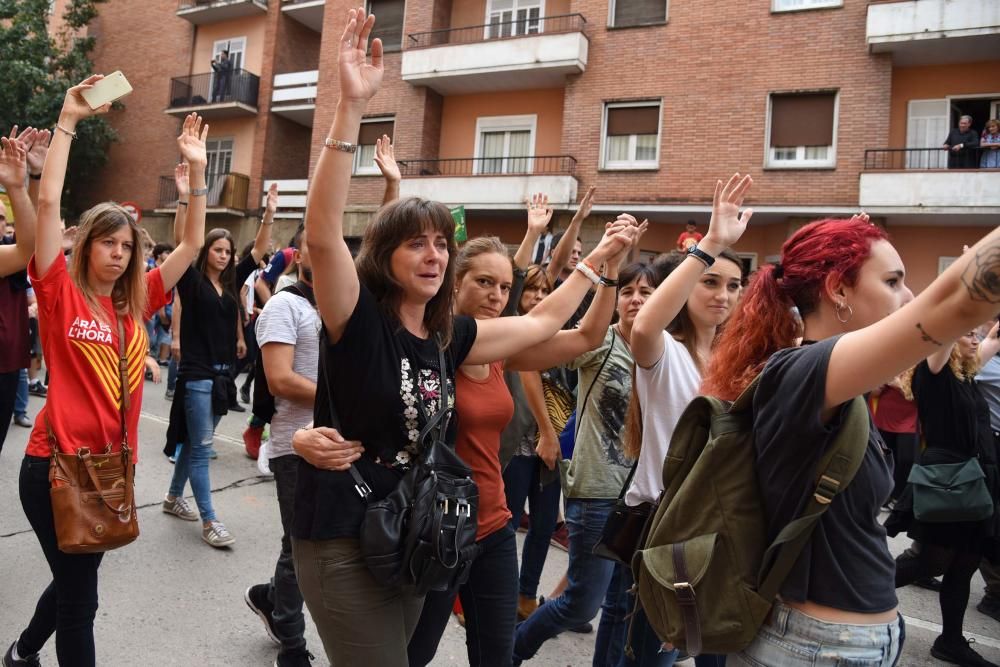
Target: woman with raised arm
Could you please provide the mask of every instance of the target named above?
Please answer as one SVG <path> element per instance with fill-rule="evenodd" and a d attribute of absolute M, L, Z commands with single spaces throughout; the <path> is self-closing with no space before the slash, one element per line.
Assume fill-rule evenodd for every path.
<path fill-rule="evenodd" d="M 630 343 L 635 364 L 632 399 L 629 404 L 625 435 L 625 451 L 636 467 L 624 499 L 629 506 L 651 508 L 663 490 L 663 465 L 674 429 L 687 404 L 698 395 L 703 373 L 708 364 L 719 330 L 736 307 L 742 283 L 742 266 L 737 257 L 727 250 L 740 239 L 753 212 L 749 209 L 740 216 L 739 209 L 753 180 L 735 173 L 724 186 L 720 180 L 716 185 L 708 232 L 697 244 L 698 253 L 673 253 L 654 263 L 666 276 L 635 318 Z M 632 591 L 633 579 L 630 567 L 617 564 L 603 605 L 594 665 L 604 667 L 670 667 L 678 653 L 660 650 L 662 643 L 649 626 L 641 606 L 632 617 L 636 598 Z M 717 656 L 700 655 L 695 659 L 699 665 L 716 664 Z M 631 652 L 625 651 L 625 638 L 631 623 Z"/>
<path fill-rule="evenodd" d="M 270 244 L 275 198 L 269 194 L 267 207 L 251 248 L 237 264 L 233 237 L 225 228 L 210 230 L 193 265 L 189 264 L 177 284 L 178 303 L 183 306 L 183 318 L 175 303 L 175 317 L 180 317 L 180 332 L 183 346 L 171 408 L 165 455 L 174 457 L 175 469 L 161 508 L 163 512 L 186 521 L 201 521 L 201 538 L 212 547 L 221 548 L 233 545 L 235 538 L 218 518 L 212 502 L 209 466 L 213 453 L 214 431 L 221 417 L 238 404 L 235 382 L 231 372 L 237 361 L 247 355 L 239 304 L 239 289 L 261 262 Z M 183 168 L 175 170 L 179 196 L 174 230 L 183 225 L 189 204 L 184 192 L 190 191 L 192 199 L 199 190 L 192 181 L 189 188 L 184 187 Z M 195 499 L 197 513 L 182 496 L 189 481 Z"/>
<path fill-rule="evenodd" d="M 754 405 L 754 436 L 758 478 L 767 513 L 768 539 L 772 539 L 799 513 L 813 492 L 815 468 L 839 429 L 848 401 L 886 382 L 1000 311 L 1000 231 L 992 232 L 942 274 L 915 300 L 906 284 L 903 263 L 883 230 L 861 215 L 849 220 L 821 220 L 805 226 L 784 242 L 780 263 L 760 268 L 719 341 L 703 386 L 703 393 L 733 400 L 763 370 Z M 872 427 L 862 465 L 851 484 L 831 503 L 781 589 L 769 621 L 746 650 L 728 657 L 732 664 L 807 664 L 796 649 L 812 656 L 821 649 L 832 662 L 842 657 L 890 666 L 898 658 L 902 625 L 894 585 L 895 565 L 887 545 L 885 529 L 878 523 L 879 510 L 893 489 L 892 471 L 876 429 Z M 791 347 L 799 334 L 791 309 L 795 305 L 803 316 L 802 347 Z"/>
<path fill-rule="evenodd" d="M 68 266 L 63 254 L 60 221 L 61 197 L 70 148 L 78 122 L 95 113 L 108 112 L 110 104 L 93 111 L 81 95 L 103 76 L 95 74 L 67 92 L 41 177 L 35 252 L 28 269 L 38 304 L 44 354 L 51 362 L 48 398 L 34 425 L 20 473 L 20 496 L 23 508 L 40 544 L 54 579 L 42 594 L 30 623 L 4 657 L 4 665 L 38 665 L 37 653 L 54 632 L 59 663 L 89 667 L 95 664 L 93 624 L 98 604 L 97 573 L 103 554 L 66 554 L 58 549 L 49 490 L 50 434 L 62 453 L 121 443 L 120 387 L 106 378 L 117 378 L 120 343 L 128 358 L 129 399 L 126 417 L 129 445 L 135 453 L 143 387 L 143 360 L 149 345 L 142 319 L 163 306 L 167 295 L 199 251 L 204 233 L 205 195 L 192 196 L 188 223 L 180 244 L 161 266 L 146 273 L 142 259 L 139 229 L 129 213 L 115 203 L 101 203 L 82 214 Z M 190 164 L 193 187 L 203 190 L 207 160 L 205 142 L 208 129 L 194 113 L 185 119 L 177 147 Z M 126 338 L 119 341 L 119 326 Z"/>
<path fill-rule="evenodd" d="M 442 395 L 453 396 L 455 369 L 464 364 L 487 364 L 553 337 L 598 276 L 593 269 L 573 275 L 555 295 L 527 316 L 477 321 L 453 314 L 455 241 L 453 219 L 444 205 L 415 198 L 401 199 L 380 209 L 365 231 L 356 266 L 343 236 L 343 216 L 360 123 L 367 101 L 377 92 L 382 76 L 382 43 L 374 39 L 370 65 L 365 54 L 374 19 L 362 9 L 350 10 L 340 46 L 339 74 L 340 94 L 336 115 L 315 171 L 307 209 L 307 241 L 313 261 L 315 295 L 325 329 L 315 421 L 320 428 L 334 424 L 334 409 L 345 437 L 365 443 L 364 455 L 350 457 L 378 500 L 395 488 L 415 451 L 422 421 L 415 404 L 419 400 L 431 415 L 443 407 Z M 387 587 L 376 582 L 364 564 L 358 538 L 366 507 L 347 471 L 317 468 L 324 454 L 295 442 L 304 460 L 300 465 L 292 530 L 296 568 L 304 596 L 332 664 L 407 665 L 407 645 L 418 620 L 422 599 L 403 587 Z M 631 242 L 632 235 L 621 222 L 612 227 L 588 259 L 597 268 Z M 443 349 L 446 368 L 440 368 L 439 349 Z M 454 442 L 455 420 L 447 437 Z"/>

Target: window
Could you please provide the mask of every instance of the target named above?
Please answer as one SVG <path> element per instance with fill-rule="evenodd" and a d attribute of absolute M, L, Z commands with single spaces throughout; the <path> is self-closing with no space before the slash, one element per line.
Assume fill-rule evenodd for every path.
<path fill-rule="evenodd" d="M 821 8 L 838 7 L 843 6 L 843 0 L 773 0 L 772 11 L 777 12 L 792 11 L 796 11 Z"/>
<path fill-rule="evenodd" d="M 246 37 L 238 37 L 214 41 L 212 56 L 213 61 L 223 51 L 229 51 L 229 60 L 232 62 L 233 70 L 238 70 L 243 68 L 244 57 L 246 50 Z"/>
<path fill-rule="evenodd" d="M 667 0 L 612 0 L 610 8 L 610 26 L 615 27 L 626 27 L 665 23 L 667 19 Z"/>
<path fill-rule="evenodd" d="M 517 174 L 531 173 L 533 169 L 533 157 L 536 115 L 515 116 L 480 117 L 477 121 L 477 137 L 474 174 Z"/>
<path fill-rule="evenodd" d="M 821 93 L 771 94 L 769 99 L 768 150 L 764 166 L 772 168 L 824 168 L 836 166 L 835 149 L 836 125 L 838 99 L 836 93 L 823 92 Z"/>
<path fill-rule="evenodd" d="M 206 186 L 209 191 L 207 195 L 207 206 L 217 206 L 228 176 L 232 168 L 234 142 L 232 138 L 218 138 L 206 140 L 207 163 L 206 172 Z"/>
<path fill-rule="evenodd" d="M 634 103 L 610 103 L 605 106 L 603 160 L 603 169 L 654 169 L 658 167 L 661 102 L 636 102 Z"/>
<path fill-rule="evenodd" d="M 381 38 L 385 49 L 391 51 L 397 51 L 401 49 L 405 8 L 405 2 L 401 0 L 367 0 L 368 13 L 377 16 L 376 26 L 372 33 L 371 38 Z"/>
<path fill-rule="evenodd" d="M 357 150 L 355 154 L 353 173 L 359 175 L 377 175 L 381 173 L 374 161 L 376 140 L 384 135 L 388 135 L 392 140 L 394 128 L 394 118 L 373 118 L 363 120 L 360 129 Z"/>
<path fill-rule="evenodd" d="M 487 25 L 485 38 L 490 39 L 542 33 L 542 21 L 543 9 L 542 0 L 490 0 L 487 9 L 486 21 Z"/>

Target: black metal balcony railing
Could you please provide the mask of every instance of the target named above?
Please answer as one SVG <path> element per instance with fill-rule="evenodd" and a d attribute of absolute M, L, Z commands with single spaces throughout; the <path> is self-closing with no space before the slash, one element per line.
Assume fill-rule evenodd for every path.
<path fill-rule="evenodd" d="M 584 31 L 587 21 L 581 13 L 544 17 L 524 17 L 509 21 L 457 28 L 442 29 L 424 32 L 409 34 L 406 48 L 418 48 L 451 44 L 473 43 L 499 39 L 515 38 L 543 34 L 578 32 Z"/>
<path fill-rule="evenodd" d="M 228 5 L 253 2 L 257 4 L 267 5 L 267 0 L 179 0 L 178 7 L 178 11 L 196 8 L 207 7 L 213 5 Z"/>
<path fill-rule="evenodd" d="M 973 169 L 979 169 L 982 155 L 986 150 L 979 147 L 971 147 L 966 150 L 956 153 L 941 147 L 930 148 L 882 149 L 865 149 L 864 167 L 865 171 L 892 170 Z M 1000 149 L 991 151 L 1000 154 Z"/>
<path fill-rule="evenodd" d="M 555 156 L 526 156 L 482 158 L 417 159 L 398 161 L 402 177 L 440 176 L 451 177 L 505 175 L 574 175 L 576 168 L 576 158 L 566 155 Z"/>
<path fill-rule="evenodd" d="M 228 76 L 212 72 L 171 78 L 169 108 L 176 108 L 223 103 L 239 102 L 255 108 L 258 104 L 259 76 L 242 69 L 234 69 Z"/>
<path fill-rule="evenodd" d="M 207 195 L 207 208 L 224 208 L 244 211 L 248 209 L 249 177 L 243 174 L 232 172 L 225 173 L 206 173 L 206 184 L 209 191 Z M 176 185 L 173 174 L 159 177 L 158 208 L 174 208 L 178 200 Z"/>

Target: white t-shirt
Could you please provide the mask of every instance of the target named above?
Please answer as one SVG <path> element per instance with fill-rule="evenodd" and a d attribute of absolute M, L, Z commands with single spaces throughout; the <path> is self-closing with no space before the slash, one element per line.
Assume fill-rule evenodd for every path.
<path fill-rule="evenodd" d="M 295 345 L 292 371 L 315 382 L 318 374 L 320 332 L 321 321 L 317 310 L 304 298 L 289 292 L 279 292 L 269 299 L 256 323 L 256 332 L 258 343 L 262 349 L 268 342 Z M 306 406 L 275 395 L 275 413 L 271 420 L 268 459 L 295 453 L 292 447 L 292 438 L 296 430 L 307 426 L 313 420 L 313 406 Z"/>
<path fill-rule="evenodd" d="M 701 382 L 701 376 L 693 359 L 685 346 L 664 330 L 664 350 L 660 359 L 649 368 L 636 367 L 636 397 L 642 410 L 643 437 L 639 461 L 634 478 L 626 495 L 626 503 L 631 506 L 655 501 L 663 490 L 662 470 L 674 429 L 682 413 L 692 399 L 697 396 Z"/>

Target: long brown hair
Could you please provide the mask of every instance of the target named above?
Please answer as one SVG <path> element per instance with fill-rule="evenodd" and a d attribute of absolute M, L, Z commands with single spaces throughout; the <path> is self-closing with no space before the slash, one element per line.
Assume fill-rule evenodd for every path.
<path fill-rule="evenodd" d="M 455 223 L 450 211 L 443 204 L 416 197 L 407 197 L 387 204 L 378 211 L 365 230 L 356 263 L 359 280 L 373 295 L 384 311 L 398 319 L 399 310 L 404 294 L 402 286 L 397 282 L 390 269 L 392 254 L 401 244 L 429 230 L 443 234 L 447 242 L 449 257 L 441 287 L 425 306 L 423 322 L 432 336 L 438 335 L 446 348 L 450 343 L 452 334 L 452 307 L 455 282 L 455 263 L 457 249 L 454 237 Z"/>
<path fill-rule="evenodd" d="M 196 258 L 194 266 L 203 276 L 207 277 L 207 265 L 208 255 L 213 245 L 222 238 L 229 242 L 231 253 L 229 262 L 219 277 L 224 293 L 232 298 L 239 304 L 239 300 L 235 285 L 235 244 L 232 236 L 229 231 L 223 228 L 213 228 L 206 236 L 205 242 Z"/>
<path fill-rule="evenodd" d="M 548 295 L 552 290 L 552 285 L 544 268 L 534 263 L 527 268 L 522 290 L 522 297 L 524 292 L 530 289 L 544 290 Z M 518 315 L 523 315 L 527 313 L 521 308 L 520 299 L 516 307 Z"/>
<path fill-rule="evenodd" d="M 129 262 L 123 273 L 116 281 L 112 289 L 111 299 L 116 315 L 131 316 L 136 323 L 142 322 L 147 301 L 145 274 L 145 264 L 142 247 L 140 229 L 132 217 L 124 208 L 113 202 L 105 202 L 88 209 L 81 217 L 68 268 L 69 275 L 81 292 L 93 315 L 99 320 L 108 324 L 107 315 L 88 279 L 90 249 L 93 241 L 111 236 L 126 226 L 131 230 L 133 246 Z"/>

